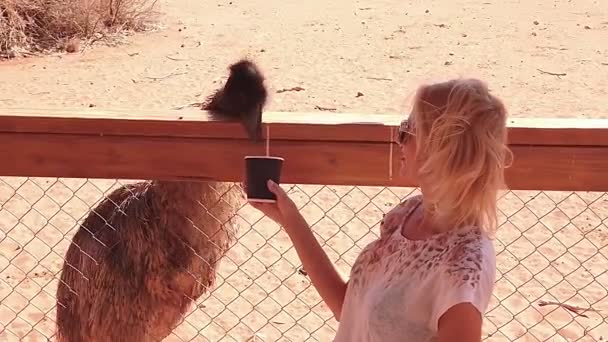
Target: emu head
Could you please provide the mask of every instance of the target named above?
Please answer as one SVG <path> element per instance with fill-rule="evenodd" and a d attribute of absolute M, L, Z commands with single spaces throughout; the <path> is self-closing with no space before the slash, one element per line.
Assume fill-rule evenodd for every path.
<path fill-rule="evenodd" d="M 264 83 L 264 78 L 262 73 L 254 63 L 246 59 L 243 59 L 229 66 L 230 74 L 223 88 L 219 89 L 208 98 L 202 109 L 208 111 L 215 116 L 226 119 L 238 119 L 243 125 L 250 139 L 257 142 L 262 136 L 262 115 L 263 109 L 266 103 L 268 93 Z"/>

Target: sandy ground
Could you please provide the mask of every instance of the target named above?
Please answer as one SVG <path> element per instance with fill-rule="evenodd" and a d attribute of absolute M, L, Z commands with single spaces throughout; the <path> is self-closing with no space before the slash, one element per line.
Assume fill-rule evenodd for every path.
<path fill-rule="evenodd" d="M 243 55 L 257 59 L 267 75 L 272 92 L 269 111 L 314 111 L 316 106 L 336 109 L 340 112 L 403 113 L 417 84 L 460 75 L 480 77 L 506 102 L 513 117 L 547 117 L 608 118 L 605 108 L 608 85 L 608 5 L 604 0 L 592 1 L 381 1 L 352 2 L 290 1 L 161 1 L 165 27 L 160 31 L 132 36 L 119 47 L 94 46 L 79 54 L 0 62 L 0 107 L 64 107 L 169 108 L 200 100 L 218 86 L 227 65 Z M 608 339 L 608 325 L 605 314 L 608 309 L 608 227 L 608 198 L 605 194 L 516 192 L 506 194 L 501 203 L 503 223 L 497 241 L 499 278 L 483 332 L 489 341 L 602 341 Z M 337 325 L 305 276 L 299 272 L 299 262 L 283 231 L 248 208 L 241 209 L 242 237 L 222 266 L 219 286 L 197 306 L 169 340 L 216 341 L 245 341 L 254 337 L 264 341 L 331 341 Z M 0 181 L 0 341 L 47 341 L 53 334 L 55 278 L 77 222 L 100 197 L 117 183 L 113 180 L 37 179 L 6 178 Z M 376 235 L 380 216 L 412 189 L 298 186 L 292 194 L 305 208 L 304 213 L 345 276 L 359 250 Z M 538 300 L 554 300 L 605 311 L 575 318 L 563 308 L 537 306 Z M 302 91 L 276 93 L 280 89 L 303 87 Z"/>
<path fill-rule="evenodd" d="M 301 86 L 305 91 L 273 94 L 268 110 L 303 111 L 314 110 L 315 106 L 334 107 L 340 111 L 369 112 L 401 112 L 418 83 L 460 75 L 481 77 L 507 102 L 512 116 L 555 117 L 608 117 L 604 104 L 608 89 L 608 6 L 603 0 L 551 1 L 388 1 L 374 0 L 362 2 L 333 1 L 326 5 L 321 1 L 205 1 L 176 0 L 170 3 L 162 0 L 166 30 L 134 37 L 129 44 L 116 48 L 87 49 L 84 54 L 54 57 L 0 64 L 0 101 L 5 106 L 80 107 L 92 104 L 102 107 L 137 108 L 145 107 L 166 108 L 198 100 L 217 86 L 214 82 L 224 75 L 226 66 L 241 56 L 254 57 L 268 74 L 269 86 L 276 90 Z M 173 74 L 178 75 L 155 81 L 146 77 L 164 77 Z M 567 75 L 555 76 L 545 72 Z M 356 97 L 358 91 L 365 95 Z"/>

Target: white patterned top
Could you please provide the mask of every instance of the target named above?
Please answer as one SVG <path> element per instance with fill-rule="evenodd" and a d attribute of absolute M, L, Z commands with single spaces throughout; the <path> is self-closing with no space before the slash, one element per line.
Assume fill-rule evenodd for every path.
<path fill-rule="evenodd" d="M 492 241 L 478 230 L 469 229 L 465 227 L 434 235 L 424 240 L 409 240 L 402 235 L 402 225 L 422 201 L 422 196 L 415 196 L 394 208 L 384 217 L 380 230 L 380 238 L 366 246 L 358 257 L 352 269 L 337 334 L 333 342 L 398 342 L 407 341 L 424 342 L 436 340 L 438 320 L 449 308 L 459 303 L 471 302 L 483 315 L 489 304 L 494 286 L 496 270 L 496 256 Z"/>

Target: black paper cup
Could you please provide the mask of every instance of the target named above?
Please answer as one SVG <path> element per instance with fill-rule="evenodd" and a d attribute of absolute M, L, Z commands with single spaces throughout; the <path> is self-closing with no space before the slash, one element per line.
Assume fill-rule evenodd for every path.
<path fill-rule="evenodd" d="M 267 181 L 271 178 L 275 183 L 280 184 L 280 179 L 282 167 L 284 159 L 280 157 L 270 156 L 245 156 L 246 180 L 246 188 L 247 200 L 253 202 L 272 203 L 276 202 L 276 196 L 267 188 Z"/>

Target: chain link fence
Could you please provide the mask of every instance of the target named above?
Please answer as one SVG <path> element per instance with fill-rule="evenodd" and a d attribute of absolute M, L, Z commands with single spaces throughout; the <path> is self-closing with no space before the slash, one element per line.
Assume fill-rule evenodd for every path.
<path fill-rule="evenodd" d="M 608 195 L 604 193 L 584 192 L 507 191 L 500 198 L 499 229 L 496 241 L 498 273 L 493 299 L 485 317 L 484 336 L 486 341 L 606 341 L 608 337 L 608 237 Z M 312 286 L 287 236 L 278 226 L 246 204 L 238 210 L 236 218 L 240 227 L 238 240 L 221 263 L 215 287 L 196 302 L 167 341 L 331 341 L 337 328 L 337 323 Z M 129 181 L 9 177 L 0 180 L 0 341 L 54 341 L 55 295 L 64 256 L 79 223 L 100 200 L 115 188 Z M 289 193 L 299 206 L 328 254 L 345 277 L 362 247 L 376 238 L 382 215 L 403 199 L 416 193 L 417 189 L 380 187 L 289 185 Z"/>

